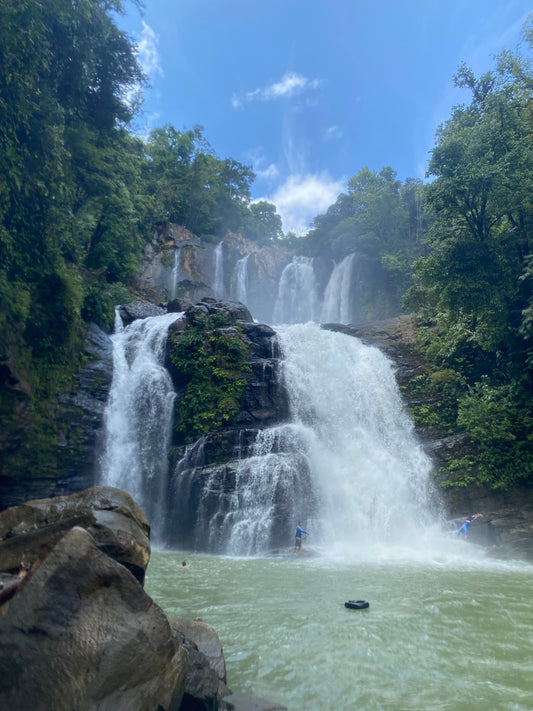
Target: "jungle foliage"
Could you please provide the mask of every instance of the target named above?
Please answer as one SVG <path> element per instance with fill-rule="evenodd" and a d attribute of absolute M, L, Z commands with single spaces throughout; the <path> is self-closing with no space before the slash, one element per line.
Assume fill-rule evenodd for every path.
<path fill-rule="evenodd" d="M 68 377 L 78 366 L 87 320 L 95 320 L 107 329 L 113 325 L 113 305 L 123 296 L 154 223 L 175 220 L 206 240 L 218 238 L 225 230 L 248 231 L 263 243 L 279 239 L 282 227 L 273 205 L 251 205 L 250 185 L 254 177 L 251 169 L 231 159 L 219 160 L 204 138 L 200 127 L 180 132 L 170 126 L 157 129 L 143 142 L 128 127 L 141 101 L 144 81 L 133 42 L 117 27 L 114 17 L 125 10 L 121 0 L 3 0 L 0 7 L 0 331 L 3 337 L 2 360 L 15 356 L 17 367 L 26 369 L 36 388 L 54 384 L 53 369 Z"/>
<path fill-rule="evenodd" d="M 439 128 L 428 171 L 431 181 L 424 189 L 426 205 L 432 219 L 428 234 L 429 253 L 418 260 L 414 269 L 415 283 L 406 295 L 405 304 L 418 313 L 420 347 L 435 373 L 446 372 L 456 411 L 446 411 L 439 396 L 429 411 L 414 413 L 418 417 L 467 434 L 476 453 L 448 463 L 446 485 L 481 483 L 502 489 L 520 481 L 533 480 L 533 402 L 532 397 L 533 335 L 532 323 L 533 303 L 531 260 L 533 233 L 533 104 L 531 98 L 533 79 L 531 60 L 506 52 L 498 60 L 494 70 L 477 79 L 466 65 L 459 68 L 454 81 L 470 92 L 470 102 L 454 108 L 451 118 Z M 533 23 L 530 18 L 523 33 L 531 48 L 533 40 Z M 426 382 L 426 392 L 438 393 L 438 388 Z"/>

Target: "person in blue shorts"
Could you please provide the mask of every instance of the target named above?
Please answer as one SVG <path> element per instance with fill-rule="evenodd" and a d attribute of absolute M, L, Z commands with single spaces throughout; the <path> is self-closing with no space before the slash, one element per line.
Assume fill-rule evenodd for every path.
<path fill-rule="evenodd" d="M 472 515 L 466 518 L 464 523 L 463 524 L 459 529 L 456 536 L 460 536 L 461 532 L 464 532 L 465 539 L 467 537 L 468 533 L 468 529 L 471 524 L 478 518 L 483 516 L 482 514 L 478 513 L 479 514 Z"/>
<path fill-rule="evenodd" d="M 304 530 L 300 521 L 297 526 L 295 540 L 294 555 L 299 554 L 305 555 L 305 554 L 302 548 L 302 536 L 304 535 L 308 536 L 308 532 Z"/>

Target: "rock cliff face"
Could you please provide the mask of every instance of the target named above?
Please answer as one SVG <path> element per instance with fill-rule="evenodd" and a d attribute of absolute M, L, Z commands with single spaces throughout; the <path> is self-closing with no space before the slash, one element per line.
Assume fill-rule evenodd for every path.
<path fill-rule="evenodd" d="M 291 260 L 293 252 L 282 247 L 272 246 L 262 246 L 237 234 L 227 233 L 221 244 L 207 242 L 198 238 L 184 228 L 177 225 L 169 224 L 155 230 L 150 241 L 145 247 L 142 260 L 134 285 L 138 292 L 155 303 L 179 298 L 183 303 L 193 304 L 206 297 L 211 297 L 241 300 L 246 289 L 246 303 L 258 320 L 267 323 L 271 321 L 280 276 L 283 269 Z M 240 261 L 243 268 L 241 272 L 237 267 Z"/>
<path fill-rule="evenodd" d="M 29 385 L 17 378 L 10 376 L 14 398 L 15 430 L 9 432 L 9 438 L 0 448 L 2 456 L 2 466 L 0 474 L 0 510 L 35 497 L 59 496 L 86 488 L 94 483 L 95 460 L 102 428 L 104 410 L 112 378 L 112 346 L 109 336 L 94 324 L 89 324 L 87 332 L 85 354 L 86 365 L 75 375 L 71 389 L 50 405 L 50 439 L 47 446 L 52 448 L 47 466 L 39 466 L 40 459 L 38 448 L 41 442 L 33 440 Z M 28 467 L 27 461 L 35 463 Z"/>
<path fill-rule="evenodd" d="M 221 496 L 230 495 L 235 487 L 235 476 L 240 460 L 250 456 L 260 430 L 287 418 L 289 409 L 287 394 L 279 378 L 280 351 L 277 344 L 275 331 L 267 325 L 254 323 L 248 310 L 241 305 L 207 298 L 195 306 L 194 310 L 202 309 L 207 316 L 222 312 L 238 319 L 240 329 L 239 336 L 245 343 L 249 353 L 242 375 L 246 381 L 239 412 L 230 425 L 205 434 L 191 444 L 172 446 L 170 452 L 170 480 L 169 496 L 173 503 L 173 515 L 169 517 L 164 539 L 171 543 L 178 543 L 185 547 L 194 545 L 195 518 L 201 498 L 206 511 L 214 513 L 219 509 Z M 172 364 L 168 362 L 169 372 L 173 375 L 178 396 L 181 388 L 181 381 Z M 187 311 L 184 320 L 173 325 L 178 333 L 169 337 L 170 344 L 187 324 Z M 209 481 L 209 496 L 205 492 L 205 483 Z"/>

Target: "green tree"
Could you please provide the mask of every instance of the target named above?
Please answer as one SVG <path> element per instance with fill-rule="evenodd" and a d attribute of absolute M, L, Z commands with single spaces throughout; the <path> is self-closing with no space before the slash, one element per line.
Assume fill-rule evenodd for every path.
<path fill-rule="evenodd" d="M 531 199 L 533 172 L 533 127 L 530 92 L 533 85 L 530 62 L 507 51 L 498 60 L 495 70 L 477 79 L 469 68 L 461 65 L 455 78 L 456 85 L 470 91 L 470 103 L 455 107 L 449 120 L 439 128 L 427 175 L 433 179 L 426 187 L 426 200 L 433 219 L 429 232 L 430 253 L 416 263 L 416 284 L 407 297 L 424 319 L 423 350 L 435 370 L 450 369 L 456 373 L 457 427 L 465 431 L 477 452 L 449 465 L 449 484 L 465 484 L 473 481 L 501 488 L 533 475 L 533 452 L 529 433 L 533 410 L 532 398 L 531 261 L 533 206 Z"/>
<path fill-rule="evenodd" d="M 283 237 L 281 217 L 277 213 L 275 205 L 263 200 L 255 202 L 252 202 L 249 207 L 249 217 L 245 224 L 244 232 L 247 237 L 263 245 L 279 242 Z"/>

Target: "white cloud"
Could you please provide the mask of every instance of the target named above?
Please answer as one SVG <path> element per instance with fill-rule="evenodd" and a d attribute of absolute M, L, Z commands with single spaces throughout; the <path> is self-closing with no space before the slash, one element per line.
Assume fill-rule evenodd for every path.
<path fill-rule="evenodd" d="M 286 73 L 279 82 L 273 83 L 265 87 L 256 89 L 252 91 L 234 94 L 232 98 L 232 104 L 234 108 L 242 108 L 245 103 L 249 103 L 255 101 L 273 101 L 299 95 L 305 92 L 317 89 L 323 82 L 319 79 L 310 79 L 297 73 Z"/>
<path fill-rule="evenodd" d="M 282 219 L 284 232 L 292 231 L 298 235 L 304 235 L 308 230 L 312 219 L 316 216 L 325 212 L 327 208 L 335 202 L 338 196 L 345 188 L 345 180 L 333 180 L 326 171 L 320 174 L 292 175 L 280 186 L 276 190 L 274 194 L 268 197 L 262 198 L 275 205 L 278 213 Z"/>
<path fill-rule="evenodd" d="M 147 77 L 153 76 L 157 74 L 163 75 L 163 71 L 160 62 L 158 50 L 158 44 L 159 38 L 151 27 L 143 21 L 143 29 L 141 35 L 141 39 L 137 44 L 137 52 L 139 63 Z"/>
<path fill-rule="evenodd" d="M 277 167 L 274 163 L 272 163 L 263 169 L 258 168 L 254 168 L 254 172 L 259 180 L 260 179 L 270 181 L 276 179 L 279 175 L 279 171 Z"/>
<path fill-rule="evenodd" d="M 323 130 L 325 140 L 328 141 L 339 139 L 345 134 L 342 129 L 335 125 L 333 125 Z"/>

